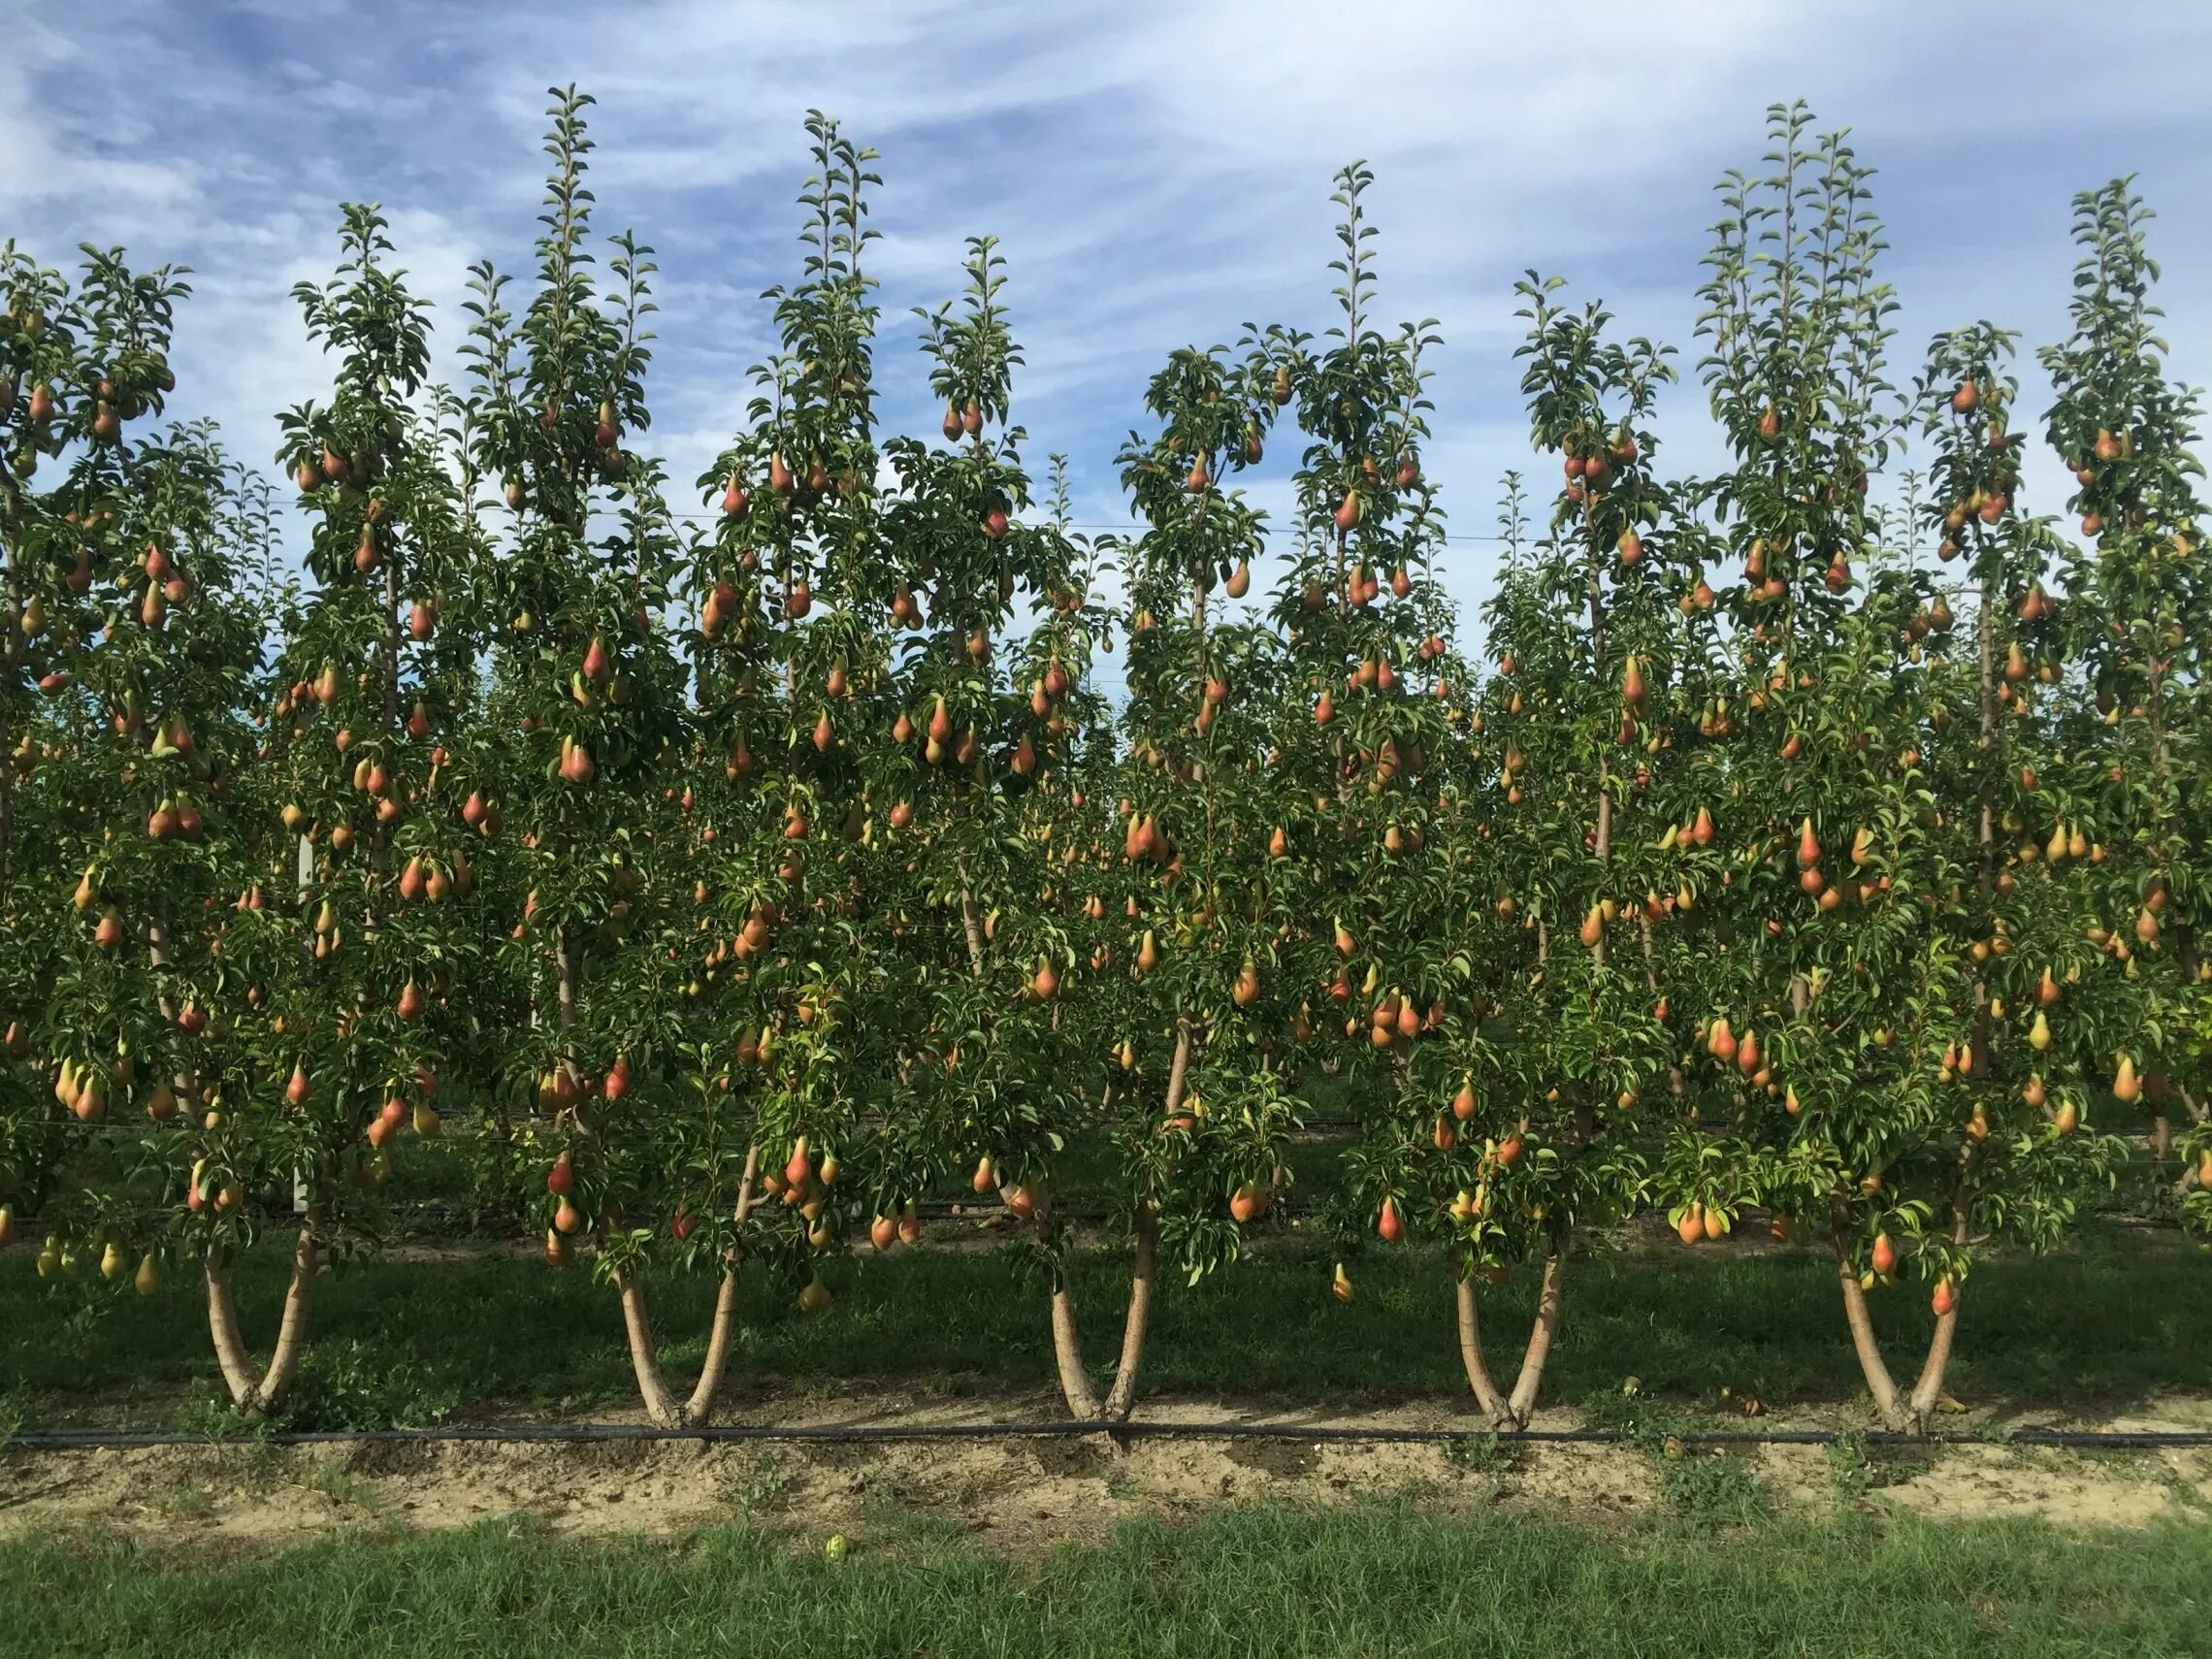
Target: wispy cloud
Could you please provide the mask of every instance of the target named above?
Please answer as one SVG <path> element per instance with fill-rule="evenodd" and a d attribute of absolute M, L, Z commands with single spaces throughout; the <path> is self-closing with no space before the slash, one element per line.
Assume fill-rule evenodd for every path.
<path fill-rule="evenodd" d="M 884 285 L 886 416 L 909 431 L 934 428 L 908 309 L 958 291 L 962 238 L 997 234 L 1027 367 L 1016 389 L 1032 461 L 1068 451 L 1082 520 L 1122 516 L 1112 459 L 1152 371 L 1174 345 L 1234 341 L 1245 320 L 1326 324 L 1333 169 L 1366 158 L 1384 315 L 1439 318 L 1436 438 L 1427 454 L 1463 536 L 1489 534 L 1498 473 L 1529 466 L 1511 354 L 1513 278 L 1532 265 L 1608 298 L 1623 328 L 1693 349 L 1694 290 L 1720 171 L 1759 166 L 1767 103 L 1802 94 L 1874 165 L 1902 299 L 1897 377 L 1905 378 L 1934 329 L 1983 314 L 2021 329 L 2030 347 L 2064 330 L 2070 192 L 2131 170 L 2164 212 L 2156 239 L 2177 275 L 2203 269 L 2212 122 L 2193 91 L 2212 69 L 2212 12 L 2133 0 L 2099 9 L 2097 36 L 2156 35 L 2158 75 L 2085 42 L 2078 6 L 2004 5 L 1583 4 L 1540 15 L 1495 0 L 1347 8 L 1335 0 L 1020 4 L 541 0 L 400 0 L 372 9 L 288 0 L 34 4 L 0 63 L 0 227 L 56 262 L 80 240 L 125 243 L 139 259 L 195 268 L 178 361 L 192 407 L 216 415 L 247 460 L 275 449 L 274 411 L 319 392 L 329 370 L 301 335 L 289 284 L 327 272 L 338 200 L 380 200 L 419 289 L 436 303 L 447 374 L 469 261 L 527 266 L 544 159 L 538 148 L 547 84 L 574 80 L 590 89 L 601 230 L 634 225 L 662 265 L 653 439 L 679 482 L 694 476 L 737 422 L 769 331 L 760 290 L 796 276 L 804 112 L 821 108 L 883 152 L 872 268 Z M 2201 378 L 2212 350 L 2212 302 L 2185 279 L 2163 294 L 2179 370 Z M 1709 453 L 1703 395 L 1689 373 L 1662 408 L 1675 459 Z M 1455 543 L 1453 588 L 1470 602 L 1487 579 L 1487 544 Z M 1280 446 L 1259 498 L 1280 505 L 1289 446 Z M 2030 504 L 2055 505 L 2058 480 L 2038 462 Z"/>

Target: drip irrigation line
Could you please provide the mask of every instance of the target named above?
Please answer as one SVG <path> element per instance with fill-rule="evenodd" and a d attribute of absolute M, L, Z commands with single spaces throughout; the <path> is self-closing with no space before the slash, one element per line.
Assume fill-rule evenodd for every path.
<path fill-rule="evenodd" d="M 1621 1428 L 1489 1430 L 1367 1427 L 1220 1420 L 1199 1422 L 1040 1420 L 998 1423 L 848 1425 L 732 1424 L 663 1429 L 647 1425 L 584 1422 L 531 1422 L 361 1430 L 277 1430 L 240 1438 L 257 1445 L 713 1443 L 772 1442 L 860 1444 L 1082 1438 L 1103 1434 L 1118 1441 L 1266 1441 L 1318 1444 L 1457 1444 L 1480 1440 L 1511 1445 L 1647 1445 L 1657 1438 L 1688 1448 L 1852 1445 L 1911 1448 L 1977 1443 L 2089 1450 L 2212 1448 L 2212 1431 L 2123 1431 L 2023 1428 L 1995 1437 L 1889 1431 L 1807 1430 L 1683 1430 L 1666 1435 Z M 59 1450 L 122 1449 L 225 1444 L 223 1437 L 146 1428 L 29 1428 L 0 1438 L 0 1449 Z"/>

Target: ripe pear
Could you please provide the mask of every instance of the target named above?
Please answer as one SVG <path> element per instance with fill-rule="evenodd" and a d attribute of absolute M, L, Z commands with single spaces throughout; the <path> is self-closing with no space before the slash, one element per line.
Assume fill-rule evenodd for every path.
<path fill-rule="evenodd" d="M 2131 1056 L 2123 1053 L 2118 1058 L 2112 1090 L 2115 1097 L 2125 1103 L 2131 1103 L 2140 1097 L 2141 1087 Z"/>

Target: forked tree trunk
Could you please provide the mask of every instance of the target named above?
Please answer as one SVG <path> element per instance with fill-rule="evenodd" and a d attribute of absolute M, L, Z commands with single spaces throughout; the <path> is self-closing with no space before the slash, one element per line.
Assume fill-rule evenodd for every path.
<path fill-rule="evenodd" d="M 318 1255 L 311 1230 L 301 1227 L 276 1339 L 266 1372 L 256 1367 L 242 1333 L 228 1271 L 219 1252 L 211 1250 L 205 1259 L 210 1327 L 220 1371 L 234 1407 L 245 1415 L 262 1416 L 281 1403 L 292 1387 L 306 1342 L 307 1306 L 310 1283 L 317 1267 Z"/>
<path fill-rule="evenodd" d="M 1064 1272 L 1054 1286 L 1050 1303 L 1055 1357 L 1064 1400 L 1074 1420 L 1126 1421 L 1133 1410 L 1147 1333 L 1156 1267 L 1156 1222 L 1151 1203 L 1141 1199 L 1136 1207 L 1134 1224 L 1134 1264 L 1115 1379 L 1102 1404 L 1090 1383 L 1083 1359 L 1071 1287 Z M 1193 1030 L 1187 1019 L 1181 1021 L 1164 1100 L 1169 1115 L 1179 1108 L 1186 1091 Z"/>
<path fill-rule="evenodd" d="M 1937 1316 L 1919 1377 L 1908 1393 L 1900 1387 L 1886 1364 L 1872 1324 L 1867 1296 L 1839 1233 L 1837 1240 L 1838 1281 L 1854 1347 L 1876 1412 L 1887 1428 L 1903 1432 L 1924 1432 L 1942 1399 L 1942 1386 L 1959 1318 L 1960 1301 L 1955 1293 L 1949 1311 Z M 1952 1243 L 1964 1244 L 1967 1234 L 1967 1215 L 1963 1205 L 1953 1204 Z"/>
<path fill-rule="evenodd" d="M 650 1322 L 643 1285 L 634 1271 L 626 1268 L 617 1277 L 627 1341 L 642 1406 L 654 1426 L 667 1430 L 702 1426 L 711 1421 L 735 1325 L 738 1259 L 733 1251 L 724 1261 L 704 1356 L 690 1397 L 679 1402 L 667 1381 Z M 740 1226 L 750 1214 L 760 1152 L 757 1145 L 748 1148 L 734 1217 Z"/>
<path fill-rule="evenodd" d="M 1511 1395 L 1500 1392 L 1488 1368 L 1482 1346 L 1478 1314 L 1478 1298 L 1472 1279 L 1462 1272 L 1455 1277 L 1455 1299 L 1460 1354 L 1467 1379 L 1481 1410 L 1497 1429 L 1524 1429 L 1533 1414 L 1544 1371 L 1561 1319 L 1565 1257 L 1563 1249 L 1546 1257 L 1540 1286 L 1539 1307 Z"/>
<path fill-rule="evenodd" d="M 690 1397 L 679 1402 L 666 1378 L 651 1324 L 643 1285 L 633 1269 L 624 1268 L 616 1277 L 627 1343 L 641 1402 L 650 1421 L 658 1428 L 699 1427 L 710 1420 L 728 1356 L 736 1309 L 736 1261 L 733 1255 L 725 1260 L 701 1368 Z M 558 1024 L 565 1030 L 574 1025 L 576 1009 L 576 962 L 565 929 L 556 936 L 556 1004 Z M 740 1224 L 750 1213 L 758 1165 L 758 1146 L 748 1147 L 734 1217 Z M 579 1107 L 573 1119 L 580 1133 L 592 1134 L 590 1124 Z M 573 1063 L 573 1046 L 564 1049 L 563 1063 Z"/>

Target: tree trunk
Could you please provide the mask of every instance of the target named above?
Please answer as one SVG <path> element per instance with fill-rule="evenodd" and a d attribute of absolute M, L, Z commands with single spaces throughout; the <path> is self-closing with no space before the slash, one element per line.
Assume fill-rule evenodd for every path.
<path fill-rule="evenodd" d="M 1072 1418 L 1079 1420 L 1095 1420 L 1099 1415 L 1099 1402 L 1090 1385 L 1083 1362 L 1071 1290 L 1063 1274 L 1051 1294 L 1051 1316 L 1056 1362 L 1062 1393 Z"/>
<path fill-rule="evenodd" d="M 700 1372 L 687 1406 L 689 1421 L 701 1425 L 711 1420 L 732 1344 L 737 1307 L 736 1267 L 733 1261 L 726 1266 L 719 1286 Z"/>
<path fill-rule="evenodd" d="M 1132 1412 L 1148 1326 L 1155 1273 L 1156 1241 L 1154 1216 L 1151 1204 L 1140 1202 L 1135 1217 L 1135 1256 L 1131 1287 L 1125 1314 L 1123 1334 L 1115 1378 L 1101 1414 L 1109 1420 L 1125 1421 Z"/>
<path fill-rule="evenodd" d="M 1838 1280 L 1854 1347 L 1876 1412 L 1886 1427 L 1903 1432 L 1923 1432 L 1941 1401 L 1943 1380 L 1954 1342 L 1959 1313 L 1959 1299 L 1955 1294 L 1950 1312 L 1938 1316 L 1918 1380 L 1909 1395 L 1901 1390 L 1883 1358 L 1865 1293 L 1838 1232 L 1837 1243 Z M 1965 1243 L 1968 1227 L 1966 1205 L 1954 1200 L 1951 1238 L 1954 1244 Z"/>
<path fill-rule="evenodd" d="M 961 913 L 964 937 L 969 956 L 972 972 L 980 977 L 985 970 L 986 943 L 982 920 L 974 899 L 972 891 L 966 884 L 965 865 L 963 860 L 962 870 Z"/>
<path fill-rule="evenodd" d="M 1136 1204 L 1132 1280 L 1115 1378 L 1103 1404 L 1090 1383 L 1082 1356 L 1072 1293 L 1064 1274 L 1053 1290 L 1051 1309 L 1056 1361 L 1065 1401 L 1074 1419 L 1125 1421 L 1132 1413 L 1147 1332 L 1156 1266 L 1156 1229 L 1154 1209 L 1147 1199 Z M 1194 1032 L 1187 1019 L 1181 1020 L 1165 1097 L 1165 1110 L 1171 1115 L 1184 1099 Z"/>
<path fill-rule="evenodd" d="M 1463 1367 L 1480 1408 L 1495 1428 L 1505 1426 L 1510 1415 L 1506 1398 L 1499 1392 L 1488 1370 L 1482 1350 L 1478 1312 L 1478 1300 L 1472 1279 L 1466 1275 L 1463 1252 L 1455 1272 L 1454 1288 L 1458 1339 Z"/>
<path fill-rule="evenodd" d="M 266 1373 L 256 1368 L 243 1337 L 228 1273 L 219 1252 L 211 1249 L 205 1260 L 210 1326 L 218 1364 L 233 1405 L 243 1414 L 260 1417 L 282 1402 L 293 1384 L 305 1344 L 308 1292 L 317 1265 L 317 1252 L 311 1230 L 301 1227 L 277 1335 Z"/>
<path fill-rule="evenodd" d="M 622 1307 L 626 1336 L 642 1407 L 655 1427 L 676 1429 L 703 1426 L 711 1420 L 735 1324 L 737 1259 L 734 1252 L 724 1260 L 705 1353 L 694 1389 L 686 1401 L 677 1402 L 663 1370 L 650 1321 L 643 1285 L 634 1272 L 625 1267 L 616 1280 Z M 753 1199 L 759 1152 L 758 1145 L 748 1148 L 734 1218 L 741 1224 L 748 1217 Z"/>
<path fill-rule="evenodd" d="M 1856 1353 L 1879 1417 L 1888 1428 L 1903 1429 L 1911 1426 L 1903 1402 L 1880 1351 L 1863 1288 L 1839 1235 L 1838 1242 L 1838 1272 L 1846 1317 Z"/>
<path fill-rule="evenodd" d="M 557 1017 L 559 1025 L 565 1029 L 574 1024 L 576 1005 L 576 979 L 574 961 L 565 927 L 557 935 L 555 942 Z"/>
<path fill-rule="evenodd" d="M 659 1362 L 657 1343 L 651 1329 L 641 1285 L 633 1269 L 625 1267 L 616 1276 L 628 1345 L 642 1404 L 649 1419 L 656 1427 L 665 1428 L 683 1427 L 678 1409 L 669 1393 Z"/>
<path fill-rule="evenodd" d="M 1478 1295 L 1461 1254 L 1454 1289 L 1457 1329 L 1463 1369 L 1480 1409 L 1497 1429 L 1522 1429 L 1528 1425 L 1562 1313 L 1565 1253 L 1563 1247 L 1546 1257 L 1542 1277 L 1537 1316 L 1511 1396 L 1501 1394 L 1488 1368 L 1482 1347 L 1478 1315 Z"/>
<path fill-rule="evenodd" d="M 1526 1427 L 1562 1315 L 1562 1293 L 1565 1258 L 1562 1249 L 1546 1258 L 1541 1282 L 1539 1307 L 1516 1382 L 1509 1404 L 1516 1427 Z"/>
<path fill-rule="evenodd" d="M 0 667 L 5 669 L 6 683 L 0 687 L 0 894 L 8 890 L 14 870 L 13 848 L 16 780 L 13 749 L 17 736 L 12 717 L 20 688 L 17 679 L 27 645 L 20 625 L 22 609 L 18 559 L 15 544 L 19 494 L 12 475 L 7 479 L 9 540 L 0 546 L 0 556 L 5 558 L 6 640 L 0 644 Z"/>
<path fill-rule="evenodd" d="M 1925 1361 L 1909 1404 L 1917 1426 L 1924 1426 L 1933 1416 L 1942 1397 L 1942 1384 L 1955 1336 L 1961 1301 L 1954 1287 L 1950 1310 L 1937 1316 Z M 1968 1215 L 1966 1203 L 1954 1198 L 1950 1238 L 1953 1245 L 1964 1245 L 1968 1235 Z"/>

